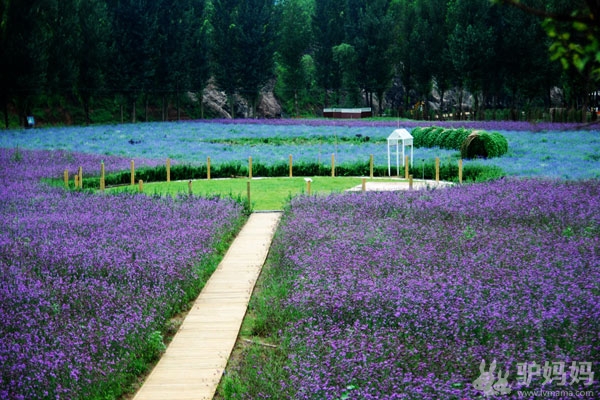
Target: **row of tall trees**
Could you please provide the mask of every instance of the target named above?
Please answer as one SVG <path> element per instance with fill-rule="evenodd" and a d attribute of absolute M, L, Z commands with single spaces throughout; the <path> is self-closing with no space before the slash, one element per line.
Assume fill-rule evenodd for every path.
<path fill-rule="evenodd" d="M 288 115 L 312 112 L 326 106 L 373 106 L 381 113 L 384 106 L 393 110 L 410 110 L 417 105 L 426 111 L 434 92 L 436 104 L 461 110 L 465 94 L 472 95 L 474 109 L 480 112 L 485 108 L 520 108 L 533 104 L 550 107 L 550 88 L 561 87 L 569 104 L 580 106 L 598 83 L 598 61 L 591 60 L 586 68 L 561 68 L 572 43 L 564 32 L 586 36 L 582 18 L 594 14 L 594 0 L 530 0 L 526 1 L 495 0 L 63 0 L 0 0 L 0 98 L 7 127 L 9 112 L 14 109 L 24 118 L 35 106 L 80 105 L 87 121 L 94 100 L 110 98 L 137 118 L 136 104 L 161 99 L 164 114 L 167 102 L 180 99 L 183 92 L 201 93 L 211 77 L 229 97 L 232 114 L 234 94 L 245 97 L 254 112 L 262 89 L 268 81 L 276 81 L 275 92 Z M 566 65 L 582 64 L 582 56 L 574 61 L 570 52 Z M 551 18 L 556 15 L 577 16 L 576 21 Z M 526 4 L 528 11 L 500 3 Z M 567 41 L 560 56 L 558 41 Z M 549 50 L 553 45 L 555 62 L 551 60 Z"/>

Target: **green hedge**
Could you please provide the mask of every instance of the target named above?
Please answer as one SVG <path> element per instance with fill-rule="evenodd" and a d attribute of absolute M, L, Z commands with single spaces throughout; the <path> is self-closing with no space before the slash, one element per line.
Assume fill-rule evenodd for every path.
<path fill-rule="evenodd" d="M 487 158 L 498 157 L 504 154 L 508 151 L 508 143 L 505 137 L 497 132 L 490 132 L 478 130 L 470 130 L 462 128 L 452 129 L 443 128 L 442 127 L 418 127 L 413 129 L 412 132 L 415 147 L 437 147 L 461 151 L 461 157 L 467 159 L 481 157 Z"/>
<path fill-rule="evenodd" d="M 483 181 L 502 177 L 506 174 L 498 167 L 472 164 L 463 166 L 463 180 L 468 182 Z M 206 164 L 196 165 L 183 164 L 171 166 L 171 181 L 184 180 L 205 179 L 207 175 Z M 246 163 L 225 163 L 211 167 L 211 178 L 243 178 L 248 176 L 248 168 Z M 253 177 L 284 177 L 289 175 L 289 166 L 286 162 L 269 165 L 253 163 Z M 317 163 L 299 163 L 293 165 L 293 176 L 331 176 L 331 166 Z M 146 182 L 166 182 L 166 166 L 158 166 L 153 168 L 142 168 L 135 171 L 135 182 L 142 180 Z M 369 176 L 369 162 L 358 162 L 353 164 L 347 164 L 336 166 L 335 172 L 336 176 Z M 409 173 L 416 179 L 435 179 L 435 160 L 410 166 Z M 458 182 L 458 162 L 454 159 L 440 164 L 440 180 Z M 105 186 L 130 185 L 130 170 L 105 175 Z M 100 189 L 100 177 L 84 177 L 83 182 L 84 189 Z M 374 177 L 386 177 L 388 173 L 387 166 L 374 166 Z M 52 179 L 46 181 L 59 187 L 65 184 L 62 179 Z M 400 174 L 404 175 L 404 169 Z"/>

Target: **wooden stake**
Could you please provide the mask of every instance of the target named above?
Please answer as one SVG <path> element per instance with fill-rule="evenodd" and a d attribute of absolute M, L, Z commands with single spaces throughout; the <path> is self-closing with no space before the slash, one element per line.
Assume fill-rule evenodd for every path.
<path fill-rule="evenodd" d="M 405 159 L 405 179 L 408 179 L 409 177 L 409 156 L 406 156 Z"/>
<path fill-rule="evenodd" d="M 331 159 L 331 177 L 335 177 L 335 154 L 332 154 Z"/>
<path fill-rule="evenodd" d="M 247 196 L 248 206 L 251 207 L 251 182 L 249 179 L 247 182 Z"/>
<path fill-rule="evenodd" d="M 65 169 L 64 172 L 64 183 L 66 188 L 70 187 L 69 186 L 69 174 L 68 169 Z"/>
<path fill-rule="evenodd" d="M 80 166 L 78 170 L 79 180 L 79 188 L 82 189 L 83 189 L 83 180 L 82 167 Z"/>
<path fill-rule="evenodd" d="M 310 197 L 311 191 L 311 180 L 307 180 L 307 193 Z"/>
<path fill-rule="evenodd" d="M 292 178 L 293 176 L 293 156 L 291 155 L 289 155 L 289 177 Z"/>
<path fill-rule="evenodd" d="M 411 173 L 408 178 L 409 180 L 409 190 L 413 190 L 413 176 Z"/>
<path fill-rule="evenodd" d="M 131 160 L 130 165 L 130 172 L 131 176 L 130 181 L 132 186 L 135 185 L 135 173 L 134 160 Z"/>
<path fill-rule="evenodd" d="M 211 178 L 211 161 L 210 157 L 207 157 L 207 180 L 210 180 Z"/>
<path fill-rule="evenodd" d="M 439 182 L 440 178 L 440 158 L 438 157 L 436 157 L 435 162 L 435 178 L 436 182 Z"/>
<path fill-rule="evenodd" d="M 252 158 L 250 155 L 248 162 L 249 179 L 252 179 Z"/>
<path fill-rule="evenodd" d="M 459 169 L 458 173 L 459 177 L 459 183 L 462 183 L 463 177 L 463 161 L 461 158 L 458 162 Z"/>
<path fill-rule="evenodd" d="M 374 157 L 372 153 L 370 156 L 370 163 L 369 161 L 370 169 L 370 178 L 373 179 L 374 175 Z"/>
<path fill-rule="evenodd" d="M 143 180 L 140 179 L 139 182 L 139 192 L 142 193 L 143 191 Z"/>
<path fill-rule="evenodd" d="M 103 160 L 101 163 L 100 183 L 100 189 L 103 193 L 105 189 L 105 168 Z"/>
<path fill-rule="evenodd" d="M 188 191 L 189 195 L 192 195 L 193 193 L 192 184 L 192 180 L 189 180 L 188 183 Z"/>
<path fill-rule="evenodd" d="M 167 158 L 166 161 L 166 178 L 167 182 L 170 182 L 170 171 L 171 163 L 170 158 Z"/>
<path fill-rule="evenodd" d="M 362 178 L 362 191 L 363 193 L 366 192 L 366 178 Z"/>
<path fill-rule="evenodd" d="M 76 191 L 79 187 L 79 175 L 77 174 L 75 174 L 74 179 L 74 184 Z"/>

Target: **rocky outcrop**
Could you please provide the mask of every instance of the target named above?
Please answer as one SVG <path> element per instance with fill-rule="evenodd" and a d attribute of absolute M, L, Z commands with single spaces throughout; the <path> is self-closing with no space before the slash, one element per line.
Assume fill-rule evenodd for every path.
<path fill-rule="evenodd" d="M 216 118 L 231 119 L 232 116 L 226 93 L 218 88 L 213 80 L 204 88 L 202 101 L 204 109 L 207 116 Z M 281 117 L 282 110 L 281 106 L 273 93 L 274 83 L 270 83 L 261 90 L 259 102 L 257 106 L 257 118 L 277 118 Z M 235 117 L 252 118 L 251 110 L 247 101 L 237 94 L 234 97 Z"/>
<path fill-rule="evenodd" d="M 272 80 L 261 90 L 259 103 L 257 107 L 257 118 L 280 118 L 282 114 L 282 109 L 281 105 L 274 95 L 274 90 L 275 82 L 276 81 Z"/>

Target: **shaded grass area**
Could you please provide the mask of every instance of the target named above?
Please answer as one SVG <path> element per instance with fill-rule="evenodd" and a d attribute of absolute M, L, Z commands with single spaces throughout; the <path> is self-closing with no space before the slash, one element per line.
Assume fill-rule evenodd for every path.
<path fill-rule="evenodd" d="M 233 179 L 222 179 L 164 182 L 149 183 L 143 185 L 144 192 L 151 195 L 168 195 L 175 196 L 179 194 L 189 194 L 190 182 L 193 194 L 205 197 L 231 197 L 243 203 L 247 203 L 248 189 L 248 182 L 250 182 L 250 198 L 251 206 L 254 211 L 275 210 L 281 210 L 290 199 L 301 194 L 308 194 L 308 184 L 305 178 L 301 177 L 287 178 L 271 178 L 265 179 L 257 178 L 250 180 L 245 178 Z M 322 195 L 341 192 L 361 184 L 363 178 L 351 177 L 311 177 L 311 194 Z M 108 189 L 112 192 L 127 191 L 139 191 L 139 186 L 128 186 Z M 397 182 L 405 180 L 377 179 L 378 182 L 392 181 Z"/>

